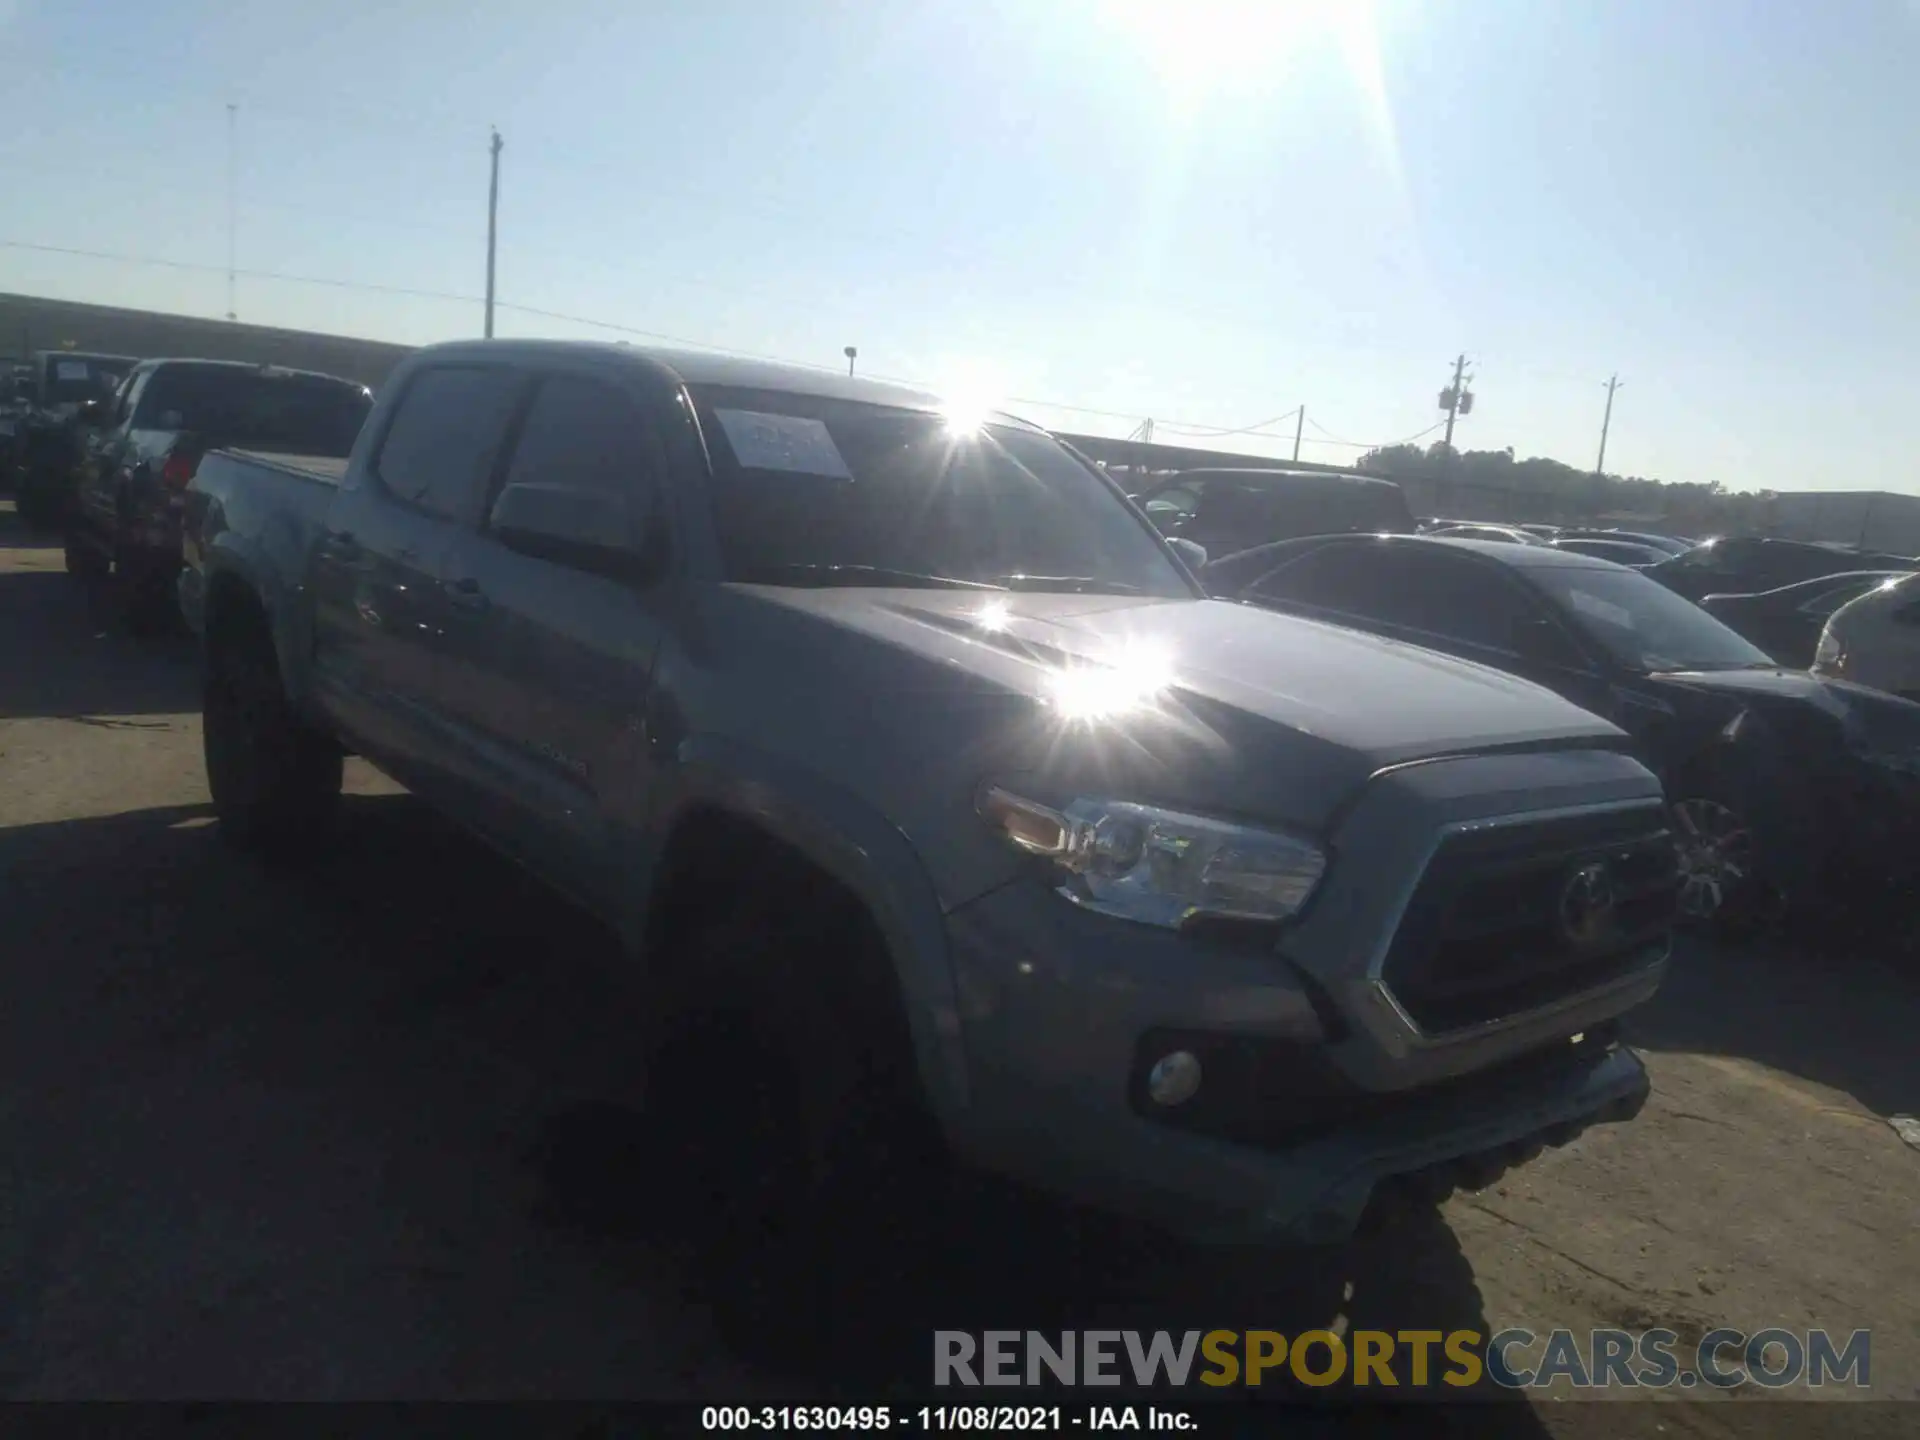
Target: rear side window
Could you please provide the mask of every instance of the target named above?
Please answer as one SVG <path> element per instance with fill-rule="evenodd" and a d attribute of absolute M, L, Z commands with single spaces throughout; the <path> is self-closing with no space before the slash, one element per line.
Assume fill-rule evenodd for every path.
<path fill-rule="evenodd" d="M 268 452 L 343 458 L 348 455 L 371 408 L 371 397 L 362 385 L 331 377 L 216 365 L 163 365 L 152 371 L 132 410 L 135 427 L 196 432 L 211 445 L 229 445 Z"/>
<path fill-rule="evenodd" d="M 419 371 L 406 386 L 380 445 L 374 468 L 383 486 L 398 500 L 440 518 L 472 522 L 476 518 L 523 379 L 506 368 L 446 367 Z"/>
<path fill-rule="evenodd" d="M 648 427 L 636 403 L 615 388 L 599 382 L 569 377 L 551 377 L 542 382 L 524 421 L 504 483 L 554 485 L 595 491 L 619 501 L 631 517 L 642 516 L 651 508 L 660 485 L 653 464 Z"/>

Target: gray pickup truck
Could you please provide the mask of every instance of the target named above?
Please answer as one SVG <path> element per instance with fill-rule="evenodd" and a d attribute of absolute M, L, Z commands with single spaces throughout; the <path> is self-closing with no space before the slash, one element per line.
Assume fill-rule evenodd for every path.
<path fill-rule="evenodd" d="M 1615 728 L 1532 684 L 1395 641 L 1208 598 L 1125 494 L 1042 430 L 1006 416 L 968 417 L 916 391 L 803 369 L 617 346 L 512 341 L 433 346 L 396 370 L 344 466 L 216 450 L 190 483 L 182 609 L 204 640 L 206 767 L 222 830 L 237 843 L 287 853 L 322 834 L 352 752 L 615 926 L 626 943 L 652 1111 L 741 1140 L 705 1193 L 775 1237 L 905 1204 L 903 1182 L 959 1161 L 1211 1241 L 1333 1242 L 1351 1234 L 1377 1188 L 1432 1198 L 1642 1105 L 1648 1081 L 1614 1022 L 1654 992 L 1666 966 L 1675 877 L 1660 788 Z"/>

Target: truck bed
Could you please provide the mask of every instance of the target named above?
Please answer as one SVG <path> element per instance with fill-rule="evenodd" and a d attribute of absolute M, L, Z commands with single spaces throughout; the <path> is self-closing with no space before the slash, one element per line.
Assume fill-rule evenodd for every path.
<path fill-rule="evenodd" d="M 260 466 L 289 473 L 304 479 L 311 479 L 337 486 L 343 477 L 348 463 L 346 456 L 338 458 L 286 453 L 249 450 L 236 447 L 223 447 L 220 453 L 237 457 Z"/>
<path fill-rule="evenodd" d="M 204 547 L 211 544 L 230 546 L 244 573 L 252 577 L 264 601 L 277 610 L 288 578 L 302 575 L 345 473 L 348 460 L 321 456 L 267 453 L 225 448 L 208 452 L 188 487 L 185 563 L 178 582 L 181 611 L 191 629 L 200 631 L 204 598 L 201 568 Z"/>

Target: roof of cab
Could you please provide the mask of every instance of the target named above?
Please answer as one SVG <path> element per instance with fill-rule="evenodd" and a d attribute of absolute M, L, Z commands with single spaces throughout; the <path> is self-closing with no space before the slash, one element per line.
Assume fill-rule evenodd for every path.
<path fill-rule="evenodd" d="M 1452 547 L 1487 556 L 1521 568 L 1597 568 L 1624 569 L 1615 562 L 1550 546 L 1430 535 L 1381 537 L 1396 543 L 1411 543 Z"/>
<path fill-rule="evenodd" d="M 849 376 L 830 368 L 693 350 L 592 341 L 499 339 L 443 343 L 416 352 L 415 360 L 485 355 L 536 363 L 543 357 L 593 355 L 610 361 L 648 367 L 682 384 L 777 392 L 934 413 L 944 408 L 941 395 L 918 387 L 865 377 Z M 992 420 L 1034 429 L 1041 428 L 1018 417 L 994 411 Z"/>
<path fill-rule="evenodd" d="M 353 378 L 334 374 L 279 365 L 255 362 L 195 357 L 156 357 L 139 362 L 138 368 L 151 370 L 166 366 L 237 370 L 275 375 L 330 381 L 349 386 L 367 388 L 364 382 Z"/>

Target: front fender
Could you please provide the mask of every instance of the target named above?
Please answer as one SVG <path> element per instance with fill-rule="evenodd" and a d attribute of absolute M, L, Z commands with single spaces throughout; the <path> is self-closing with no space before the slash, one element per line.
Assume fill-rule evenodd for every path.
<path fill-rule="evenodd" d="M 781 757 L 714 737 L 688 737 L 675 750 L 675 763 L 662 775 L 646 842 L 634 868 L 629 934 L 642 933 L 662 858 L 677 823 L 691 810 L 710 806 L 740 816 L 796 850 L 856 895 L 876 922 L 893 964 L 923 1086 L 935 1116 L 945 1121 L 968 1104 L 967 1069 L 943 908 L 925 864 L 901 830 L 856 795 Z"/>

